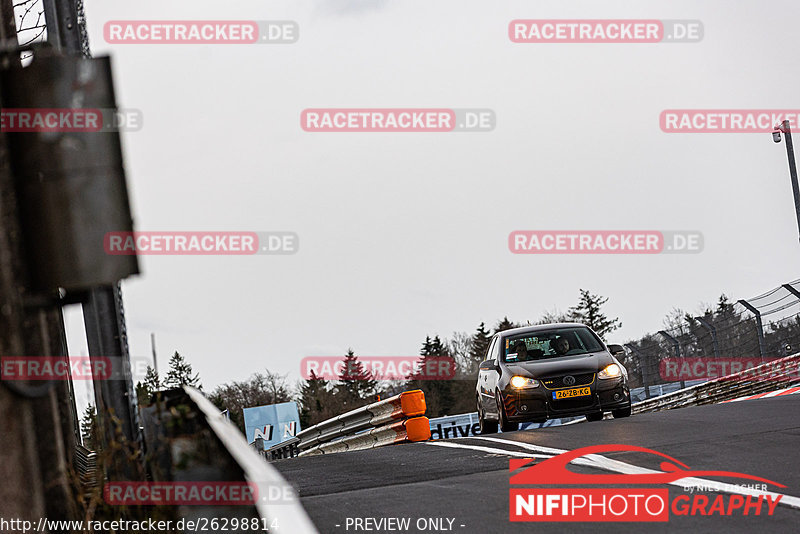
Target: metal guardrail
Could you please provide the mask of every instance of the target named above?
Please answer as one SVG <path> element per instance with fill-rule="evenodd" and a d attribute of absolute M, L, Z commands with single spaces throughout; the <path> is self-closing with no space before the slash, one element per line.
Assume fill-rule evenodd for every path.
<path fill-rule="evenodd" d="M 299 456 L 317 446 L 319 453 L 350 450 L 357 448 L 368 448 L 403 441 L 422 441 L 430 438 L 430 430 L 428 420 L 424 415 L 426 408 L 424 393 L 420 390 L 412 390 L 353 410 L 310 427 L 300 432 L 293 438 L 276 445 L 264 452 L 265 457 L 269 460 Z M 341 445 L 326 447 L 321 445 L 340 439 Z M 373 429 L 360 435 L 353 435 L 368 429 Z"/>
<path fill-rule="evenodd" d="M 217 408 L 197 389 L 185 385 L 184 390 L 204 416 L 208 425 L 224 447 L 241 469 L 247 482 L 255 486 L 257 498 L 255 506 L 260 516 L 271 521 L 276 520 L 281 527 L 288 525 L 292 533 L 303 534 L 316 534 L 318 531 L 301 505 L 296 491 L 273 466 L 263 461 L 247 443 L 237 428 L 221 414 Z"/>
<path fill-rule="evenodd" d="M 651 412 L 684 407 L 718 403 L 723 401 L 730 400 L 743 396 L 767 392 L 794 385 L 800 384 L 800 353 L 787 357 L 771 361 L 749 369 L 730 375 L 718 378 L 668 394 L 633 404 L 632 409 L 634 414 Z"/>
<path fill-rule="evenodd" d="M 430 425 L 428 417 L 415 417 L 406 420 L 393 423 L 372 429 L 354 436 L 347 437 L 334 441 L 320 444 L 299 453 L 299 456 L 327 454 L 357 450 L 361 450 L 410 441 L 425 441 L 431 438 Z"/>
<path fill-rule="evenodd" d="M 91 488 L 97 486 L 97 453 L 87 448 L 80 444 L 76 444 L 73 458 L 74 466 L 81 483 L 84 488 Z"/>

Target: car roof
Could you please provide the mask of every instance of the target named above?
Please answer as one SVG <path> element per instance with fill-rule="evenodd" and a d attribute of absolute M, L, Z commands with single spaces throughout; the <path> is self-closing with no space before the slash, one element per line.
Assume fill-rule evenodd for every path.
<path fill-rule="evenodd" d="M 533 333 L 546 330 L 551 330 L 561 328 L 570 328 L 579 327 L 590 328 L 582 323 L 550 323 L 548 324 L 543 324 L 520 327 L 503 331 L 498 334 L 503 338 L 521 334 Z"/>

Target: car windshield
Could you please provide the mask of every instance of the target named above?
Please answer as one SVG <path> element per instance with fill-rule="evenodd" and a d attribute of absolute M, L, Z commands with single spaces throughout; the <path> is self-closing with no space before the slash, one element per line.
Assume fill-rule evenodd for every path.
<path fill-rule="evenodd" d="M 559 328 L 551 330 L 545 330 L 509 337 L 505 339 L 504 357 L 503 361 L 510 363 L 539 360 L 571 355 L 584 354 L 603 350 L 603 346 L 591 331 L 584 327 L 575 327 L 571 328 Z"/>

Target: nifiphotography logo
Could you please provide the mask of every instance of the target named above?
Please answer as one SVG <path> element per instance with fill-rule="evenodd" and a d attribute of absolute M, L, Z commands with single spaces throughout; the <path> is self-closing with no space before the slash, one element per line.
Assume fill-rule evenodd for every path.
<path fill-rule="evenodd" d="M 676 516 L 695 516 L 772 515 L 784 495 L 765 491 L 767 485 L 785 488 L 782 484 L 763 478 L 742 473 L 725 471 L 696 471 L 674 458 L 654 450 L 636 446 L 613 444 L 584 447 L 564 453 L 536 464 L 534 459 L 511 459 L 509 469 L 513 474 L 509 480 L 512 485 L 539 486 L 510 489 L 510 521 L 521 522 L 669 522 L 671 513 Z M 584 456 L 609 452 L 638 452 L 656 455 L 666 460 L 660 463 L 661 470 L 638 474 L 586 474 L 570 471 L 567 467 L 569 463 Z M 719 477 L 750 480 L 759 483 L 730 487 L 742 489 L 741 493 L 707 495 L 694 493 L 678 495 L 670 501 L 669 490 L 663 486 L 686 478 L 685 489 L 692 490 L 697 486 L 712 490 L 721 484 L 708 478 L 699 481 L 697 477 Z M 662 487 L 633 487 L 641 485 L 662 485 Z M 570 485 L 575 487 L 552 487 L 559 485 Z M 755 487 L 763 491 L 751 491 Z"/>

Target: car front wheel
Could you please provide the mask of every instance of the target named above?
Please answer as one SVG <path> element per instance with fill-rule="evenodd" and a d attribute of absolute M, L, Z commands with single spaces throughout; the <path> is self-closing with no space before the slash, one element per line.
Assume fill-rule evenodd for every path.
<path fill-rule="evenodd" d="M 515 431 L 519 430 L 519 423 L 513 423 L 507 420 L 503 403 L 502 398 L 498 392 L 496 399 L 499 419 L 499 423 L 500 429 L 504 432 L 508 432 Z"/>
<path fill-rule="evenodd" d="M 614 418 L 623 418 L 631 416 L 632 410 L 633 409 L 629 406 L 626 408 L 624 408 L 616 410 L 612 410 L 612 414 Z"/>

